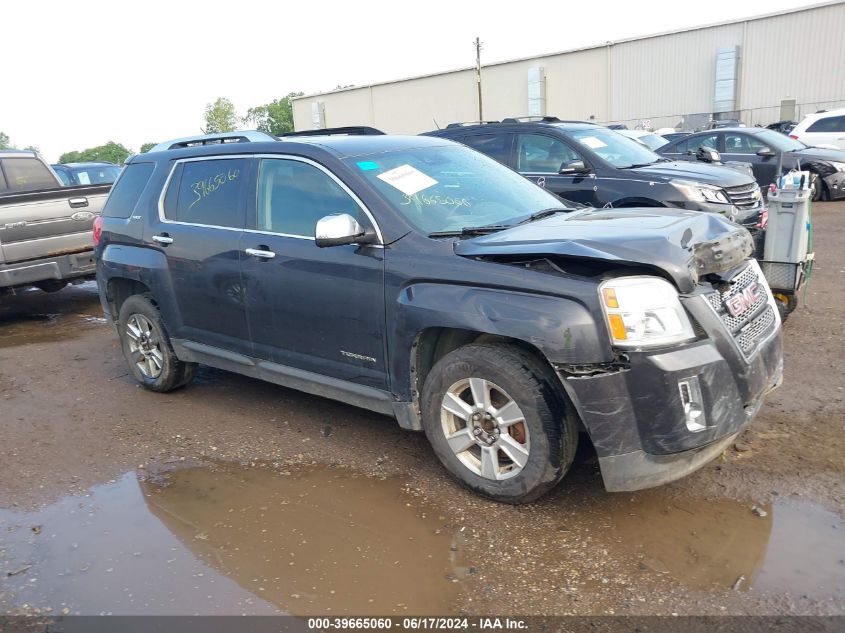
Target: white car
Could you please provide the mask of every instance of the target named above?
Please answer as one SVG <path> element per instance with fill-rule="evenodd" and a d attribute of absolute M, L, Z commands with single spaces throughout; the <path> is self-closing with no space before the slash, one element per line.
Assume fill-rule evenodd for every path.
<path fill-rule="evenodd" d="M 643 130 L 630 130 L 624 129 L 615 131 L 624 136 L 631 138 L 655 152 L 660 147 L 667 144 L 669 141 L 661 136 L 651 132 Z"/>
<path fill-rule="evenodd" d="M 845 150 L 845 108 L 822 112 L 818 112 L 807 116 L 793 128 L 789 135 L 793 138 L 799 140 L 809 146 L 841 149 Z"/>

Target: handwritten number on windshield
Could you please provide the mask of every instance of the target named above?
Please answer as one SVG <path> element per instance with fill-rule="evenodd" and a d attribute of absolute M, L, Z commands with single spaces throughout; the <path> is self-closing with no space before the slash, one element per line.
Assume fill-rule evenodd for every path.
<path fill-rule="evenodd" d="M 412 203 L 422 204 L 427 206 L 436 205 L 459 207 L 469 207 L 472 205 L 467 198 L 456 198 L 449 196 L 432 195 L 422 194 L 416 194 L 412 195 L 404 194 L 401 205 L 406 206 Z"/>

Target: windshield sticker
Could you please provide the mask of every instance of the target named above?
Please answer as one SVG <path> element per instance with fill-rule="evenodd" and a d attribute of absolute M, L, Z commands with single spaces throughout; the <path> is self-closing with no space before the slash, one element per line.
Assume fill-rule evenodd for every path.
<path fill-rule="evenodd" d="M 77 178 L 82 185 L 87 185 L 91 184 L 90 181 L 89 175 L 85 172 L 81 172 L 77 174 Z"/>
<path fill-rule="evenodd" d="M 412 204 L 431 206 L 434 205 L 451 206 L 456 208 L 461 207 L 470 207 L 471 204 L 467 198 L 460 198 L 448 196 L 417 194 L 411 195 L 405 194 L 401 203 L 402 207 Z"/>
<path fill-rule="evenodd" d="M 595 137 L 586 137 L 580 140 L 581 143 L 591 148 L 596 149 L 607 147 L 607 144 Z"/>
<path fill-rule="evenodd" d="M 366 171 L 375 170 L 379 168 L 378 163 L 371 161 L 364 161 L 356 163 L 360 170 Z"/>
<path fill-rule="evenodd" d="M 438 183 L 438 181 L 419 171 L 411 165 L 405 164 L 378 175 L 377 177 L 405 194 L 411 196 L 422 190 L 430 187 Z"/>

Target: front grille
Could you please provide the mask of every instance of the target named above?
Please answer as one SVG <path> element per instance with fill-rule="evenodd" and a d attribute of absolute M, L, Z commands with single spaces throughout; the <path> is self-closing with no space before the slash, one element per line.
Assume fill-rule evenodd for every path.
<path fill-rule="evenodd" d="M 762 314 L 751 321 L 744 327 L 740 331 L 736 337 L 736 341 L 739 346 L 746 355 L 750 355 L 756 346 L 760 338 L 769 331 L 775 320 L 774 312 L 771 306 L 767 305 Z"/>
<path fill-rule="evenodd" d="M 762 341 L 766 339 L 776 325 L 776 318 L 772 307 L 769 302 L 769 293 L 768 288 L 757 267 L 753 265 L 749 265 L 726 283 L 724 289 L 707 295 L 707 300 L 746 357 L 751 356 Z M 732 300 L 740 302 L 741 311 L 735 317 L 727 307 Z M 758 283 L 759 292 L 754 296 L 748 292 L 754 282 Z M 741 295 L 744 299 L 738 300 L 734 298 Z"/>
<path fill-rule="evenodd" d="M 755 182 L 751 184 L 724 188 L 730 202 L 738 208 L 744 210 L 750 210 L 761 206 L 762 202 L 762 198 L 759 186 Z"/>

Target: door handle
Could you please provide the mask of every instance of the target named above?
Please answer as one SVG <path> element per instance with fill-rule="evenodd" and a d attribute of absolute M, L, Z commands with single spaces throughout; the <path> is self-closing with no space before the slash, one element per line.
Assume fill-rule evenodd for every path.
<path fill-rule="evenodd" d="M 153 241 L 166 246 L 167 245 L 172 244 L 174 240 L 170 236 L 165 233 L 160 234 L 151 236 Z"/>
<path fill-rule="evenodd" d="M 257 248 L 249 248 L 245 249 L 245 253 L 251 256 L 263 259 L 270 259 L 274 258 L 276 254 L 264 246 Z"/>
<path fill-rule="evenodd" d="M 89 203 L 86 197 L 79 197 L 75 198 L 69 198 L 68 203 L 71 208 L 76 208 L 87 207 Z"/>

